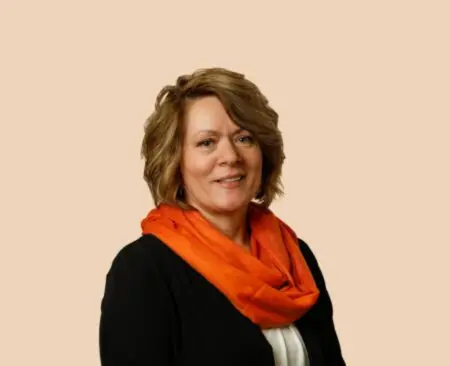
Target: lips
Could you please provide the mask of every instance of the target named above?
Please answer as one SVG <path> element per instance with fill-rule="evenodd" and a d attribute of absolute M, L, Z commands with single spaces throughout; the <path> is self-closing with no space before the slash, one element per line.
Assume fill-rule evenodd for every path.
<path fill-rule="evenodd" d="M 245 175 L 241 174 L 236 174 L 232 175 L 229 175 L 221 178 L 215 181 L 218 182 L 223 183 L 227 183 L 238 182 L 244 179 Z"/>

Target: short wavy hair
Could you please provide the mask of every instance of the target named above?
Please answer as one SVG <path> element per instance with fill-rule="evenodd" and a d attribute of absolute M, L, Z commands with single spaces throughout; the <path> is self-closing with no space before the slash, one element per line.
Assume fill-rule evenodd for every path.
<path fill-rule="evenodd" d="M 283 195 L 283 186 L 281 180 L 282 167 L 285 157 L 282 137 L 278 125 L 278 113 L 269 104 L 268 100 L 254 83 L 250 81 L 242 74 L 223 68 L 216 67 L 199 69 L 188 75 L 178 76 L 175 85 L 167 85 L 158 93 L 153 111 L 146 121 L 144 129 L 145 132 L 141 148 L 141 157 L 145 159 L 143 176 L 149 187 L 154 202 L 157 207 L 161 203 L 176 205 L 182 208 L 189 208 L 183 193 L 180 166 L 183 142 L 183 119 L 186 106 L 186 102 L 208 96 L 214 96 L 218 98 L 235 124 L 251 133 L 262 151 L 262 169 L 261 186 L 255 198 L 262 205 L 267 209 L 276 197 Z"/>

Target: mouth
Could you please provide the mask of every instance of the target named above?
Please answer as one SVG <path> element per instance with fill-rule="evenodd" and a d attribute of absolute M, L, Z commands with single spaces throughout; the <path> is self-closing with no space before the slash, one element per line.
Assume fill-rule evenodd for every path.
<path fill-rule="evenodd" d="M 236 183 L 242 181 L 245 177 L 245 175 L 234 175 L 232 176 L 228 176 L 217 180 L 214 182 L 223 183 Z"/>

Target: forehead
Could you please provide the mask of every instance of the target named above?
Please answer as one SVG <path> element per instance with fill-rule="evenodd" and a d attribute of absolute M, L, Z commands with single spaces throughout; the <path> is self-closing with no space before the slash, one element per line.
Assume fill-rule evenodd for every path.
<path fill-rule="evenodd" d="M 233 130 L 238 127 L 228 115 L 224 107 L 218 98 L 214 96 L 208 96 L 206 97 L 202 97 L 198 99 L 190 101 L 186 104 L 186 108 L 184 118 L 184 122 L 186 134 L 191 134 L 196 133 L 201 130 L 207 130 L 226 131 L 231 129 Z"/>

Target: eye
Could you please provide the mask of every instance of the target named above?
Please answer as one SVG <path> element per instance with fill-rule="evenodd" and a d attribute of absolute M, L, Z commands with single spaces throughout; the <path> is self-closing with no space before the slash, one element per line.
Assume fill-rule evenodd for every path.
<path fill-rule="evenodd" d="M 199 142 L 198 142 L 196 146 L 199 147 L 209 147 L 214 143 L 213 139 L 209 138 L 210 139 L 205 139 Z"/>
<path fill-rule="evenodd" d="M 239 142 L 250 144 L 254 141 L 252 136 L 250 135 L 242 135 L 244 136 L 240 136 L 238 139 Z"/>

